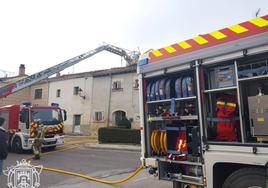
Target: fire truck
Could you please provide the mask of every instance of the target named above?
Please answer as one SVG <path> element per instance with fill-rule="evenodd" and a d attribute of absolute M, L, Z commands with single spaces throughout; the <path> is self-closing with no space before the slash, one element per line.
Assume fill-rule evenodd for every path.
<path fill-rule="evenodd" d="M 2 117 L 6 120 L 4 125 L 9 134 L 9 147 L 19 154 L 24 150 L 31 149 L 34 139 L 36 136 L 38 127 L 43 125 L 45 134 L 43 147 L 49 147 L 53 148 L 64 143 L 64 134 L 63 130 L 64 128 L 63 121 L 67 119 L 66 111 L 60 108 L 58 104 L 52 102 L 51 106 L 31 106 L 31 102 L 25 102 L 21 105 L 9 105 L 0 107 L 0 117 Z M 139 52 L 135 51 L 131 51 L 108 44 L 104 44 L 94 49 L 51 67 L 12 83 L 6 85 L 0 88 L 0 97 L 4 101 L 4 97 L 30 86 L 53 75 L 90 57 L 100 52 L 105 51 L 121 56 L 126 62 L 129 65 L 137 62 L 139 58 Z"/>
<path fill-rule="evenodd" d="M 5 118 L 4 127 L 8 132 L 9 142 L 8 140 L 9 146 L 15 153 L 20 153 L 24 150 L 29 150 L 31 149 L 37 133 L 38 126 L 45 126 L 44 130 L 44 134 L 43 147 L 55 148 L 56 146 L 64 144 L 64 136 L 63 127 L 64 129 L 63 121 L 65 121 L 67 117 L 66 111 L 59 108 L 58 104 L 52 104 L 52 106 L 31 106 L 31 103 L 25 102 L 21 105 L 9 105 L 0 107 L 0 117 Z"/>
<path fill-rule="evenodd" d="M 268 158 L 268 15 L 262 17 L 258 17 L 249 21 L 234 25 L 167 46 L 156 50 L 151 50 L 140 56 L 138 69 L 140 89 L 140 100 L 142 151 L 142 159 L 151 174 L 157 175 L 160 180 L 172 182 L 174 188 L 268 188 L 267 178 Z"/>

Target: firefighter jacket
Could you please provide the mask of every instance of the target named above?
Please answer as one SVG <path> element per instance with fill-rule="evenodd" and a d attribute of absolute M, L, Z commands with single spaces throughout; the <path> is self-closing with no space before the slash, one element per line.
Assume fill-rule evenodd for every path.
<path fill-rule="evenodd" d="M 0 126 L 0 160 L 4 160 L 6 159 L 8 154 L 7 145 L 7 134 L 4 128 Z"/>

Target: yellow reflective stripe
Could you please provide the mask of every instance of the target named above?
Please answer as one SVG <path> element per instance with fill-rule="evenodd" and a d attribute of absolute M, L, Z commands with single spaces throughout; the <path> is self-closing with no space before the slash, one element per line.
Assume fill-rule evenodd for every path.
<path fill-rule="evenodd" d="M 268 25 L 268 21 L 262 18 L 256 18 L 249 21 L 249 22 L 259 27 L 263 27 Z"/>
<path fill-rule="evenodd" d="M 151 52 L 157 57 L 164 55 L 158 50 L 155 50 Z"/>
<path fill-rule="evenodd" d="M 218 100 L 217 105 L 225 105 L 225 102 L 219 101 Z"/>
<path fill-rule="evenodd" d="M 180 42 L 177 44 L 184 49 L 189 49 L 187 48 L 193 47 L 191 45 L 184 41 Z"/>
<path fill-rule="evenodd" d="M 226 35 L 219 31 L 215 31 L 210 33 L 209 34 L 216 39 L 220 40 L 221 39 L 225 38 L 226 36 Z"/>
<path fill-rule="evenodd" d="M 227 106 L 236 107 L 236 103 L 228 103 L 226 104 Z"/>
<path fill-rule="evenodd" d="M 171 46 L 167 46 L 163 48 L 169 53 L 172 53 L 177 51 Z"/>
<path fill-rule="evenodd" d="M 238 34 L 241 33 L 248 31 L 248 29 L 239 25 L 235 25 L 228 27 L 229 29 Z"/>
<path fill-rule="evenodd" d="M 198 36 L 192 39 L 197 42 L 197 43 L 201 45 L 207 43 L 208 41 L 204 38 L 202 36 Z"/>
<path fill-rule="evenodd" d="M 181 150 L 183 142 L 183 141 L 184 140 L 180 139 L 178 147 L 178 150 Z"/>

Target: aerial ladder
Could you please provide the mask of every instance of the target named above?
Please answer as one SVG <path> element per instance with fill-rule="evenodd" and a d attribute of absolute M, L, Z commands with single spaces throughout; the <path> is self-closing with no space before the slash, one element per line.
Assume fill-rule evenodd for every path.
<path fill-rule="evenodd" d="M 2 98 L 30 86 L 55 74 L 88 58 L 91 57 L 96 54 L 103 51 L 107 51 L 120 56 L 125 59 L 128 65 L 132 64 L 138 61 L 138 60 L 140 53 L 136 51 L 131 51 L 121 48 L 108 44 L 104 44 L 92 50 L 72 58 L 61 63 L 31 75 L 20 80 L 16 82 L 12 83 L 0 88 L 0 98 Z"/>

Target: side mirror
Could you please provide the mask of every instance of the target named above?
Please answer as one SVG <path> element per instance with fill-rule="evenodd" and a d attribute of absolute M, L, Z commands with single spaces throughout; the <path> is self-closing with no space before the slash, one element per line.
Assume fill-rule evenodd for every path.
<path fill-rule="evenodd" d="M 65 110 L 63 110 L 64 116 L 64 121 L 68 120 L 67 119 L 67 111 Z"/>

